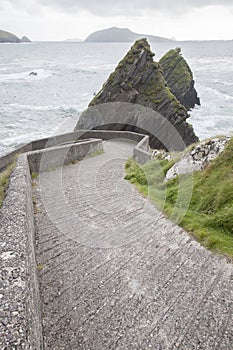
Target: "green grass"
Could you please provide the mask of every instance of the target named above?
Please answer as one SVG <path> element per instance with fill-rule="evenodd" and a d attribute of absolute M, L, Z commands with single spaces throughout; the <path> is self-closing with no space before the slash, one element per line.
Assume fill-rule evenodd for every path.
<path fill-rule="evenodd" d="M 10 176 L 15 166 L 15 162 L 14 162 L 9 166 L 4 170 L 4 171 L 0 173 L 0 209 L 2 206 L 3 201 L 5 194 L 5 192 L 7 188 L 9 181 Z"/>
<path fill-rule="evenodd" d="M 193 75 L 191 70 L 187 63 L 183 58 L 180 53 L 181 52 L 180 48 L 175 48 L 177 49 L 172 49 L 165 54 L 160 60 L 160 64 L 164 67 L 167 68 L 172 69 L 171 73 L 170 74 L 169 80 L 174 82 L 182 89 L 186 89 L 189 85 L 193 79 Z"/>
<path fill-rule="evenodd" d="M 191 176 L 180 176 L 165 183 L 163 180 L 167 171 L 172 165 L 174 161 L 160 160 L 151 161 L 141 167 L 132 160 L 128 160 L 126 167 L 126 178 L 137 187 L 140 192 L 147 196 L 168 216 L 193 235 L 206 248 L 231 258 L 233 258 L 233 137 L 229 144 L 221 155 L 207 167 L 204 171 L 196 172 Z"/>

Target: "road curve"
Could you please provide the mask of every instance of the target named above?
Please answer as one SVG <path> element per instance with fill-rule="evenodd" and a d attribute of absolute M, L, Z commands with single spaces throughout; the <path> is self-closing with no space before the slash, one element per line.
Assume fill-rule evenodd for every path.
<path fill-rule="evenodd" d="M 45 350 L 111 350 L 140 350 L 144 349 L 163 350 L 173 349 L 188 350 L 200 349 L 207 350 L 233 350 L 232 276 L 233 269 L 231 264 L 207 251 L 179 227 L 169 221 L 145 198 L 140 195 L 124 178 L 124 165 L 127 158 L 132 155 L 133 143 L 115 141 L 104 142 L 105 153 L 62 168 L 40 174 L 34 187 L 37 261 L 38 265 Z"/>

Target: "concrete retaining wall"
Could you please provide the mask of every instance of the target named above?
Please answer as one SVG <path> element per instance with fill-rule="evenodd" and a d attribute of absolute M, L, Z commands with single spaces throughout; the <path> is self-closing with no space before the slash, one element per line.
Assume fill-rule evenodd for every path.
<path fill-rule="evenodd" d="M 51 169 L 55 168 L 80 160 L 86 156 L 89 156 L 96 152 L 103 151 L 102 140 L 93 139 L 88 141 L 56 147 L 52 147 L 48 149 L 45 149 L 37 151 L 29 152 L 27 155 L 30 168 L 31 172 L 47 171 Z"/>
<path fill-rule="evenodd" d="M 12 164 L 14 160 L 15 160 L 18 155 L 32 150 L 32 142 L 30 142 L 18 148 L 13 151 L 2 157 L 0 157 L 0 171 L 4 170 L 8 165 Z"/>
<path fill-rule="evenodd" d="M 69 133 L 46 138 L 30 142 L 23 146 L 18 148 L 14 151 L 0 158 L 0 171 L 6 168 L 8 165 L 12 163 L 16 156 L 22 153 L 32 151 L 39 150 L 60 145 L 68 143 L 73 143 L 79 140 L 94 138 L 95 139 L 109 140 L 116 139 L 126 139 L 138 142 L 140 144 L 135 147 L 137 148 L 134 153 L 134 157 L 138 162 L 143 163 L 151 159 L 150 152 L 148 152 L 149 148 L 149 137 L 142 134 L 134 133 L 136 132 L 124 131 L 98 130 L 77 130 Z M 140 142 L 144 139 L 142 143 Z"/>
<path fill-rule="evenodd" d="M 18 148 L 12 152 L 0 158 L 0 171 L 2 170 L 12 163 L 16 156 L 22 153 L 28 152 L 30 151 L 39 150 L 64 144 L 69 143 L 77 142 L 79 140 L 88 139 L 92 138 L 106 140 L 123 138 L 135 141 L 139 143 L 145 138 L 141 146 L 139 145 L 134 153 L 136 161 L 144 163 L 150 159 L 149 147 L 149 139 L 145 135 L 132 132 L 125 131 L 85 130 L 78 130 L 73 132 L 33 141 L 23 146 Z M 144 147 L 146 144 L 146 148 Z"/>
<path fill-rule="evenodd" d="M 30 172 L 43 171 L 79 160 L 84 157 L 103 150 L 102 144 L 102 140 L 90 140 L 72 144 L 26 153 L 19 156 L 14 170 L 11 176 L 7 194 L 0 212 L 0 235 L 1 239 L 0 250 L 0 277 L 3 283 L 0 287 L 1 300 L 0 307 L 0 314 L 2 322 L 0 322 L 0 332 L 3 336 L 0 339 L 0 349 L 16 349 L 39 350 L 43 349 L 42 323 L 41 322 L 39 289 L 37 275 L 37 266 L 35 257 L 34 238 L 35 229 L 34 226 L 34 215 L 31 186 L 31 177 Z"/>
<path fill-rule="evenodd" d="M 134 158 L 142 163 L 150 159 L 149 146 L 149 137 L 144 135 L 130 132 L 98 131 L 78 131 L 29 143 L 5 156 L 0 159 L 0 170 L 4 168 L 14 160 L 16 155 L 25 152 L 18 157 L 15 169 L 12 174 L 7 194 L 0 212 L 0 219 L 1 225 L 0 230 L 1 242 L 0 249 L 1 263 L 0 267 L 3 284 L 1 292 L 2 310 L 0 304 L 0 314 L 3 321 L 0 325 L 0 333 L 4 335 L 0 340 L 0 348 L 15 348 L 39 350 L 43 348 L 42 328 L 40 314 L 40 305 L 34 245 L 34 218 L 31 187 L 31 179 L 30 172 L 44 171 L 74 162 L 94 153 L 103 151 L 102 140 L 121 139 L 126 139 L 138 142 L 134 149 Z M 87 137 L 93 139 L 84 141 Z M 81 143 L 76 141 L 84 139 Z"/>
<path fill-rule="evenodd" d="M 148 150 L 150 149 L 149 144 L 149 136 L 147 135 L 137 133 L 133 132 L 123 131 L 118 131 L 92 130 L 78 130 L 77 132 L 79 136 L 76 137 L 81 138 L 100 138 L 104 140 L 119 139 L 126 139 L 134 141 L 138 142 L 137 143 L 137 144 L 134 148 L 133 153 L 133 157 L 138 163 L 143 164 L 150 160 L 151 160 L 151 152 Z"/>
<path fill-rule="evenodd" d="M 138 163 L 143 164 L 151 160 L 151 152 L 149 152 L 149 136 L 145 135 L 141 140 L 134 148 L 133 153 L 133 157 Z"/>
<path fill-rule="evenodd" d="M 11 176 L 7 194 L 0 212 L 0 235 L 1 239 L 0 254 L 1 292 L 0 290 L 1 298 L 0 310 L 1 315 L 0 330 L 0 349 L 28 349 L 39 350 L 43 349 L 42 329 L 40 315 L 40 308 L 39 291 L 37 279 L 37 268 L 35 259 L 34 242 L 34 223 L 33 208 L 31 188 L 31 178 L 26 153 L 18 158 L 16 166 Z"/>

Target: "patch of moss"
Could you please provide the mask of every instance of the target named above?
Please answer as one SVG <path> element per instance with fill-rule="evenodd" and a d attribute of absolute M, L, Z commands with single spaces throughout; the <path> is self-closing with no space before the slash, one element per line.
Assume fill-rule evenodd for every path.
<path fill-rule="evenodd" d="M 184 107 L 178 100 L 171 91 L 169 87 L 166 84 L 166 82 L 163 77 L 160 70 L 159 71 L 158 66 L 155 62 L 156 70 L 154 76 L 151 80 L 146 88 L 144 88 L 142 92 L 141 92 L 144 97 L 146 101 L 150 101 L 156 105 L 160 105 L 164 100 L 169 100 L 172 105 L 174 109 L 174 112 L 178 113 L 181 111 L 186 114 L 186 110 Z"/>
<path fill-rule="evenodd" d="M 0 173 L 0 208 L 1 208 L 5 194 L 5 192 L 9 183 L 10 176 L 15 166 L 16 162 L 13 162 L 12 164 L 7 167 L 4 171 Z"/>
<path fill-rule="evenodd" d="M 38 173 L 37 172 L 33 172 L 32 174 L 31 172 L 31 176 L 32 180 L 36 179 L 38 177 Z"/>
<path fill-rule="evenodd" d="M 193 75 L 191 70 L 184 58 L 182 57 L 180 48 L 176 48 L 169 51 L 161 58 L 159 62 L 165 71 L 166 69 L 169 73 L 169 77 L 168 75 L 167 80 L 177 86 L 183 90 L 187 89 L 192 81 L 193 79 Z"/>

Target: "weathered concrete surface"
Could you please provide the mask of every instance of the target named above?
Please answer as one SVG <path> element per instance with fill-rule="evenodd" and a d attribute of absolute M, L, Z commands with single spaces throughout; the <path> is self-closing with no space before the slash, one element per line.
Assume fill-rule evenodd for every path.
<path fill-rule="evenodd" d="M 150 151 L 149 150 L 149 136 L 147 135 L 136 145 L 135 146 L 133 150 L 133 160 L 134 158 L 136 162 L 140 164 L 143 164 L 151 160 L 152 159 L 152 155 Z"/>
<path fill-rule="evenodd" d="M 66 145 L 53 147 L 31 152 L 27 154 L 30 170 L 31 172 L 48 171 L 52 169 L 60 167 L 76 161 L 81 159 L 86 156 L 90 156 L 97 152 L 103 152 L 102 141 L 103 140 L 93 139 L 89 140 Z"/>
<path fill-rule="evenodd" d="M 0 212 L 0 350 L 42 350 L 42 331 L 40 315 L 40 309 L 39 290 L 37 278 L 37 272 L 34 247 L 34 227 L 33 208 L 31 186 L 31 179 L 26 154 L 20 156 L 11 177 L 7 194 Z"/>
<path fill-rule="evenodd" d="M 78 349 L 103 350 L 117 349 L 126 350 L 146 349 L 163 350 L 173 349 L 188 350 L 200 349 L 205 350 L 232 350 L 233 315 L 232 310 L 232 266 L 223 259 L 213 255 L 194 241 L 180 228 L 174 225 L 159 212 L 128 183 L 124 179 L 124 162 L 132 153 L 133 145 L 129 143 L 109 142 L 105 143 L 105 154 L 53 171 L 41 174 L 33 191 L 37 198 L 36 220 L 36 236 L 37 258 L 40 269 L 39 277 L 42 306 L 44 345 L 46 350 L 74 350 Z"/>
<path fill-rule="evenodd" d="M 16 159 L 17 155 L 19 155 L 26 152 L 43 150 L 47 148 L 58 147 L 68 143 L 73 144 L 79 140 L 88 139 L 104 139 L 102 140 L 118 139 L 120 138 L 139 142 L 146 136 L 141 134 L 128 131 L 97 130 L 79 130 L 64 134 L 52 136 L 47 138 L 39 139 L 26 144 L 5 155 L 0 158 L 0 171 L 2 171 Z M 141 156 L 143 161 L 150 156 L 148 152 L 140 152 L 140 149 L 137 153 Z M 144 151 L 149 151 L 149 146 L 147 142 L 147 149 Z M 37 161 L 41 160 L 38 156 Z"/>

